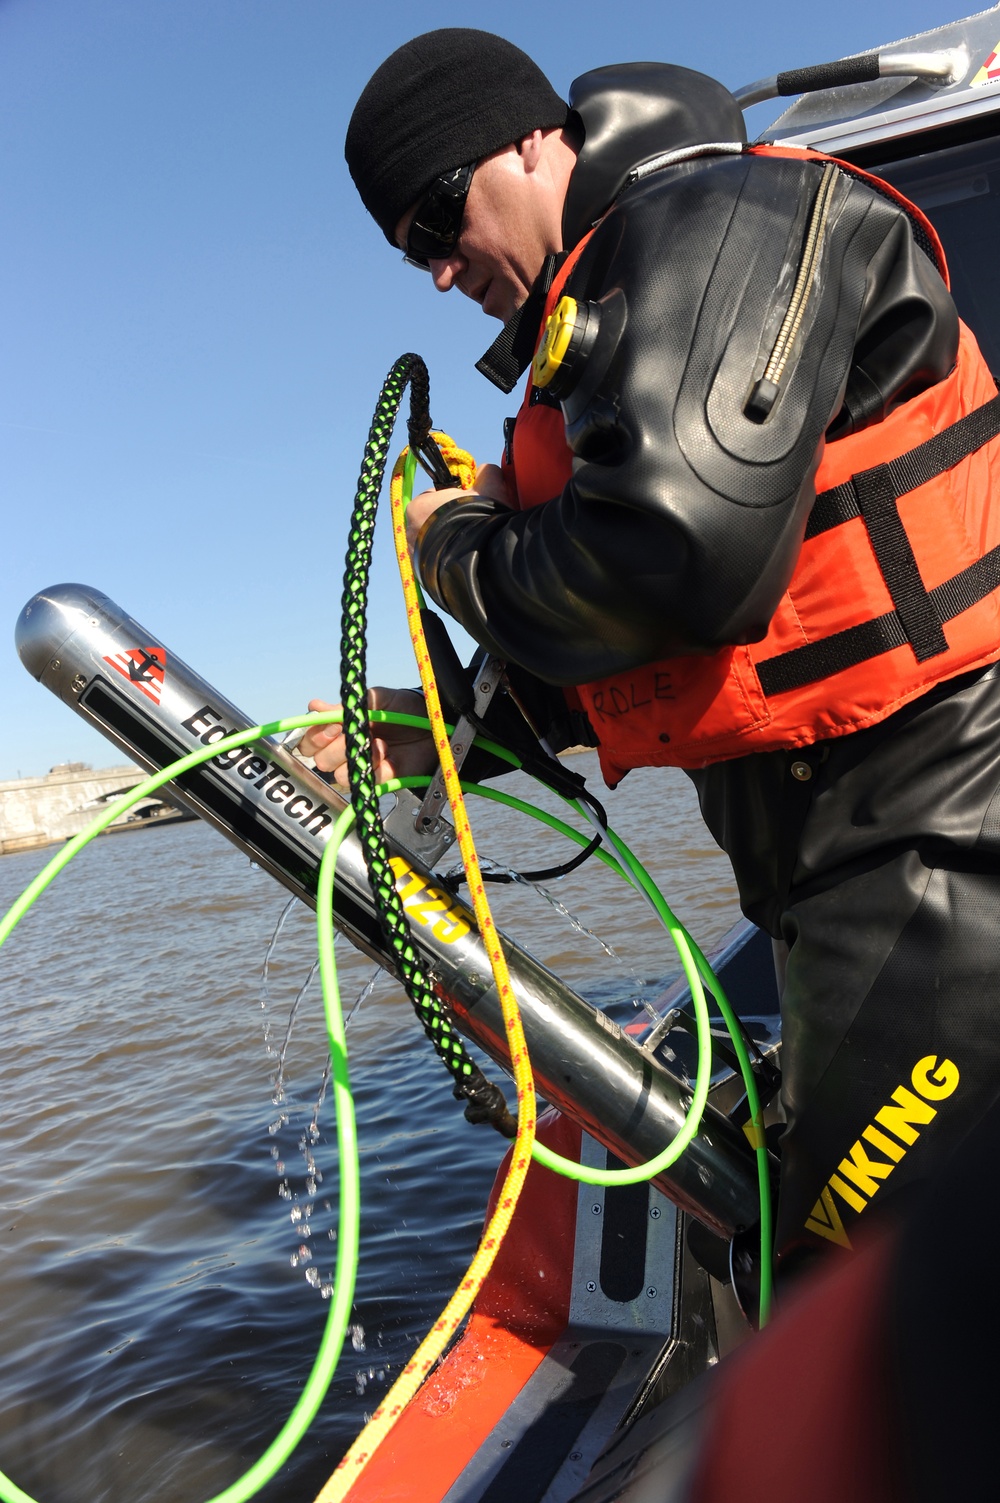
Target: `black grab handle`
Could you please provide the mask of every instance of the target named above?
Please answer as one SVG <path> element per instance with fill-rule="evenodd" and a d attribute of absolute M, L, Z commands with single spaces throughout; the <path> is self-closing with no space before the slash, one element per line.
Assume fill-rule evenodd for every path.
<path fill-rule="evenodd" d="M 880 77 L 878 52 L 872 52 L 861 56 L 779 73 L 777 77 L 777 92 L 779 96 L 786 96 L 843 86 L 874 81 Z"/>

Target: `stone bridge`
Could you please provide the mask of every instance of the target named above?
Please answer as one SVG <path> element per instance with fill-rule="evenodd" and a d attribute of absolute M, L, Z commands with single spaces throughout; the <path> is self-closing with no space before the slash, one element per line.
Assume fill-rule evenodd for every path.
<path fill-rule="evenodd" d="M 0 854 L 12 853 L 63 841 L 83 829 L 99 810 L 109 795 L 120 794 L 134 787 L 146 775 L 136 765 L 126 764 L 95 770 L 80 762 L 54 767 L 46 776 L 0 782 Z"/>

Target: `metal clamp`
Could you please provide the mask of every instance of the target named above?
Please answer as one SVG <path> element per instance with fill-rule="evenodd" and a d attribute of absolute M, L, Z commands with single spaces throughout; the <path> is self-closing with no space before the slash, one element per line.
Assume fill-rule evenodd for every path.
<path fill-rule="evenodd" d="M 395 804 L 383 822 L 384 833 L 398 847 L 431 872 L 456 840 L 455 828 L 445 819 L 438 819 L 434 828 L 422 829 L 416 822 L 421 800 L 410 790 L 398 790 L 394 796 Z"/>
<path fill-rule="evenodd" d="M 470 713 L 462 715 L 457 724 L 450 745 L 456 768 L 460 769 L 472 745 L 477 729 L 477 722 L 481 720 L 503 676 L 504 665 L 499 659 L 489 656 L 484 659 L 476 674 L 474 702 Z M 416 815 L 415 825 L 418 832 L 425 833 L 434 830 L 447 802 L 443 770 L 438 766 Z"/>

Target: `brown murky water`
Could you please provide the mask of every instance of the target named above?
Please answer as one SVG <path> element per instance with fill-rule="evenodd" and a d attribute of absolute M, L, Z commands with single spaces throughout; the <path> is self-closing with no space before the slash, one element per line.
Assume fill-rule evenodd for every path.
<path fill-rule="evenodd" d="M 302 1146 L 321 1089 L 326 1049 L 318 985 L 311 982 L 297 1011 L 284 1066 L 285 1102 L 272 1102 L 275 1056 L 287 1032 L 289 1012 L 314 960 L 313 915 L 294 904 L 272 950 L 265 1007 L 261 966 L 287 898 L 282 889 L 206 826 L 186 825 L 95 842 L 58 879 L 0 953 L 4 1046 L 0 1059 L 4 1146 L 0 1207 L 0 1470 L 40 1503 L 199 1503 L 233 1482 L 260 1454 L 290 1412 L 311 1366 L 327 1308 L 320 1295 L 333 1264 L 337 1175 L 334 1129 L 328 1101 L 321 1112 L 315 1188 Z M 307 1503 L 451 1292 L 473 1249 L 502 1142 L 486 1129 L 468 1126 L 399 989 L 383 978 L 358 1009 L 348 1034 L 361 1140 L 363 1230 L 354 1332 L 323 1411 L 294 1459 L 260 1497 Z M 499 923 L 584 995 L 625 1019 L 677 972 L 669 943 L 644 904 L 595 862 L 551 887 L 551 898 L 519 887 L 493 889 Z M 606 801 L 613 825 L 637 852 L 704 948 L 713 945 L 738 916 L 731 874 L 701 825 L 692 792 L 681 773 L 635 773 Z M 473 813 L 481 849 L 501 861 L 537 866 L 566 855 L 557 836 L 492 804 L 477 800 Z M 52 852 L 34 852 L 0 861 L 0 904 L 4 910 Z M 371 964 L 339 944 L 345 1005 L 350 1005 L 372 975 Z M 595 757 L 572 761 L 601 794 Z M 506 786 L 532 800 L 534 786 L 517 776 Z"/>

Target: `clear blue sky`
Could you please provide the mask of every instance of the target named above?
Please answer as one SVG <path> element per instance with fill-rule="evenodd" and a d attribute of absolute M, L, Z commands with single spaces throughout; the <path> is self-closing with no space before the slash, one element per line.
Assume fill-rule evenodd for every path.
<path fill-rule="evenodd" d="M 765 5 L 516 0 L 502 8 L 315 0 L 0 0 L 0 484 L 4 515 L 0 613 L 0 779 L 43 772 L 58 760 L 119 761 L 115 751 L 25 674 L 10 643 L 18 610 L 37 589 L 70 579 L 100 587 L 244 709 L 261 718 L 298 711 L 313 693 L 337 697 L 339 605 L 347 520 L 370 415 L 383 376 L 397 354 L 414 348 L 430 363 L 434 418 L 481 458 L 497 458 L 502 418 L 516 406 L 485 383 L 472 367 L 499 327 L 456 293 L 444 300 L 392 254 L 357 202 L 341 153 L 354 98 L 383 57 L 412 35 L 438 25 L 472 24 L 500 31 L 532 53 L 561 90 L 591 66 L 639 58 L 672 60 L 714 74 L 730 85 L 866 48 L 955 18 L 942 0 L 843 0 L 835 7 L 780 0 Z M 371 681 L 414 683 L 392 558 L 382 549 L 372 598 Z"/>

